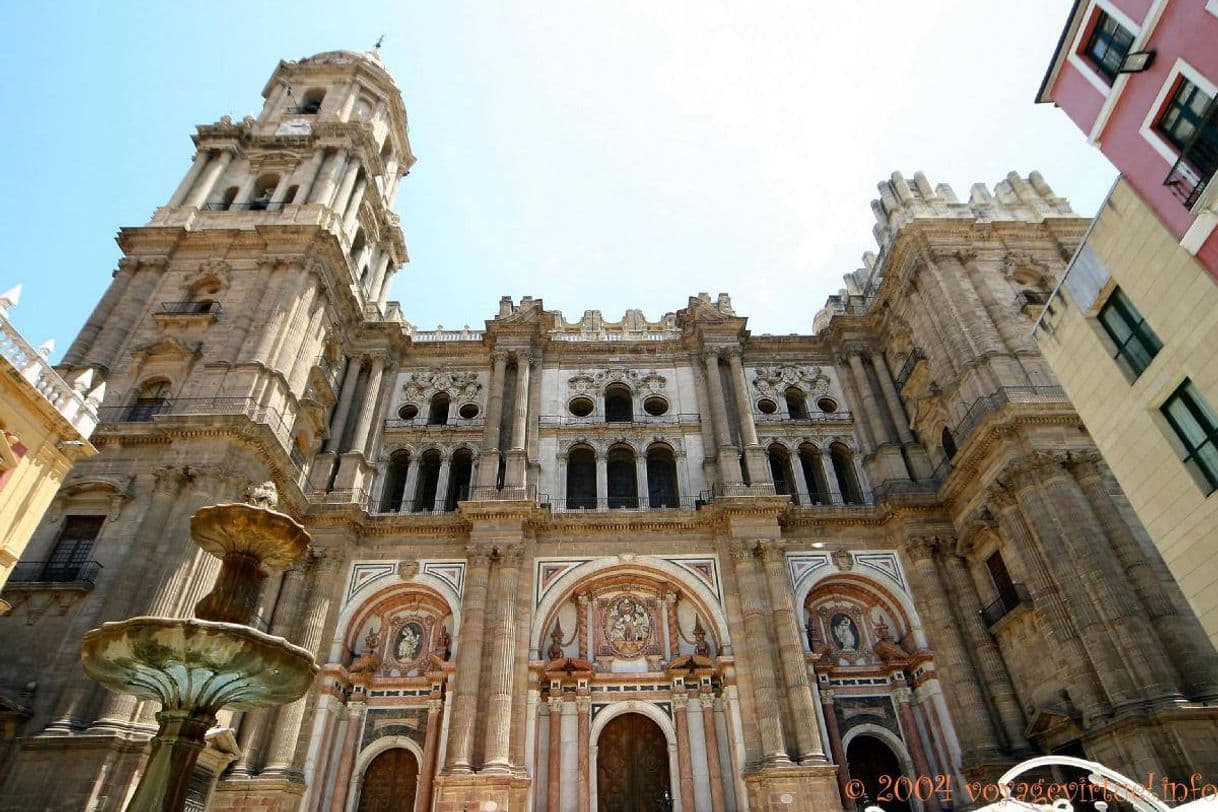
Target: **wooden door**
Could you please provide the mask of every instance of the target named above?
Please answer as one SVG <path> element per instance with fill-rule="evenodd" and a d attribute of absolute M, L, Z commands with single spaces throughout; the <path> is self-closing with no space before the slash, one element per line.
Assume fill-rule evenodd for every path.
<path fill-rule="evenodd" d="M 859 735 L 852 740 L 847 749 L 846 759 L 851 778 L 862 782 L 867 796 L 866 804 L 859 798 L 856 806 L 861 809 L 865 805 L 879 805 L 888 812 L 912 812 L 908 800 L 899 800 L 895 795 L 906 796 L 897 791 L 897 780 L 904 775 L 897 757 L 887 744 L 876 737 L 868 735 Z"/>
<path fill-rule="evenodd" d="M 401 748 L 394 748 L 381 753 L 367 767 L 363 776 L 357 812 L 410 812 L 414 811 L 418 774 L 418 763 L 411 751 Z"/>
<path fill-rule="evenodd" d="M 597 812 L 668 812 L 672 807 L 667 741 L 662 731 L 652 720 L 639 714 L 629 713 L 614 718 L 606 725 L 597 742 Z"/>

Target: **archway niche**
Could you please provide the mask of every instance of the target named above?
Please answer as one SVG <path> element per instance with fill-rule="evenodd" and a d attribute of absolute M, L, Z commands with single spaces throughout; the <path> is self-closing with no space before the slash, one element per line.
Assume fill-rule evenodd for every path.
<path fill-rule="evenodd" d="M 566 504 L 567 509 L 595 509 L 597 505 L 597 477 L 595 452 L 590 446 L 578 445 L 570 450 L 567 463 Z"/>
<path fill-rule="evenodd" d="M 669 763 L 667 738 L 657 723 L 642 713 L 627 712 L 614 717 L 605 725 L 597 739 L 597 755 L 596 759 L 597 787 L 596 809 L 600 812 L 647 812 L 672 808 L 673 794 Z"/>
<path fill-rule="evenodd" d="M 405 748 L 395 747 L 378 754 L 364 771 L 361 782 L 357 812 L 413 812 L 418 784 L 419 763 L 412 752 Z"/>
<path fill-rule="evenodd" d="M 675 457 L 671 448 L 661 443 L 655 443 L 647 449 L 646 463 L 648 504 L 650 508 L 680 508 L 680 500 Z"/>
<path fill-rule="evenodd" d="M 628 445 L 620 444 L 609 448 L 606 468 L 608 505 L 610 509 L 638 508 L 638 494 L 637 471 L 634 450 Z"/>

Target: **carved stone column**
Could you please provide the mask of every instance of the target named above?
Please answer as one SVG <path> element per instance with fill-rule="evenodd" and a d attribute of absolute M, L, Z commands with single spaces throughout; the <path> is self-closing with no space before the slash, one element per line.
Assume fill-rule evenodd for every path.
<path fill-rule="evenodd" d="M 586 593 L 580 593 L 576 595 L 577 609 L 577 624 L 578 658 L 586 660 L 590 658 L 589 619 L 591 608 L 591 597 Z"/>
<path fill-rule="evenodd" d="M 892 696 L 897 709 L 898 719 L 914 767 L 915 777 L 932 776 L 931 768 L 921 741 L 911 707 L 911 690 L 903 685 L 893 689 Z M 937 812 L 941 809 L 937 792 L 930 792 L 927 797 L 921 798 L 928 812 Z"/>
<path fill-rule="evenodd" d="M 367 705 L 361 701 L 350 701 L 347 705 L 347 725 L 341 749 L 338 770 L 334 783 L 329 812 L 343 812 L 346 808 L 350 782 L 359 747 L 360 736 Z"/>
<path fill-rule="evenodd" d="M 437 482 L 437 487 L 434 501 L 430 508 L 436 513 L 440 513 L 444 512 L 446 505 L 449 482 L 451 474 L 451 453 L 445 453 L 441 459 L 441 464 Z"/>
<path fill-rule="evenodd" d="M 349 450 L 355 452 L 364 453 L 377 403 L 380 393 L 380 387 L 385 364 L 385 358 L 379 356 L 372 358 L 370 372 L 365 390 L 365 395 Z"/>
<path fill-rule="evenodd" d="M 608 506 L 607 471 L 607 453 L 604 449 L 596 448 L 595 453 L 596 477 L 596 497 L 597 499 L 596 510 L 606 510 Z"/>
<path fill-rule="evenodd" d="M 188 172 L 174 192 L 167 204 L 170 208 L 181 204 L 210 160 L 210 150 L 200 150 L 196 155 Z"/>
<path fill-rule="evenodd" d="M 495 605 L 497 616 L 491 642 L 491 658 L 487 683 L 489 691 L 488 717 L 486 721 L 485 740 L 486 753 L 482 773 L 509 774 L 513 771 L 510 759 L 510 725 L 513 695 L 513 670 L 515 650 L 517 583 L 524 550 L 518 545 L 500 547 L 496 573 L 496 598 Z"/>
<path fill-rule="evenodd" d="M 549 713 L 549 733 L 547 755 L 547 783 L 546 808 L 551 812 L 561 812 L 561 750 L 563 697 L 560 692 L 556 697 L 552 691 L 548 701 Z"/>
<path fill-rule="evenodd" d="M 727 419 L 726 404 L 718 365 L 719 355 L 718 350 L 707 349 L 703 354 L 704 365 L 716 441 L 716 453 L 719 475 L 723 483 L 741 483 L 743 477 L 737 450 L 732 444 L 732 437 Z"/>
<path fill-rule="evenodd" d="M 768 650 L 767 618 L 760 587 L 755 576 L 753 543 L 737 539 L 731 542 L 730 552 L 734 565 L 746 633 L 744 640 L 736 639 L 736 644 L 744 649 L 739 665 L 750 670 L 754 688 L 753 701 L 755 705 L 762 748 L 762 758 L 764 766 L 785 766 L 791 763 L 786 750 L 782 725 L 777 699 L 772 663 Z"/>
<path fill-rule="evenodd" d="M 585 689 L 577 692 L 575 702 L 577 711 L 578 763 L 576 780 L 578 784 L 578 810 L 590 810 L 590 785 L 591 781 L 590 748 L 591 698 Z"/>
<path fill-rule="evenodd" d="M 708 772 L 708 780 L 710 785 L 712 812 L 724 812 L 725 808 L 724 791 L 714 707 L 715 697 L 709 684 L 701 686 L 699 697 L 702 714 Z"/>
<path fill-rule="evenodd" d="M 362 362 L 362 358 L 358 356 L 353 356 L 348 359 L 338 402 L 330 424 L 330 435 L 326 443 L 325 449 L 326 453 L 338 451 L 353 399 Z"/>
<path fill-rule="evenodd" d="M 681 801 L 683 810 L 695 810 L 694 790 L 687 709 L 688 697 L 684 685 L 678 687 L 674 686 L 672 697 L 674 712 L 674 726 L 676 730 Z"/>
<path fill-rule="evenodd" d="M 202 206 L 207 200 L 216 184 L 230 165 L 234 157 L 234 153 L 229 149 L 223 149 L 209 161 L 200 179 L 194 184 L 183 205 L 196 208 Z"/>
<path fill-rule="evenodd" d="M 1161 640 L 1166 654 L 1177 664 L 1177 671 L 1183 680 L 1183 689 L 1189 698 L 1209 700 L 1218 698 L 1218 657 L 1203 628 L 1187 604 L 1157 551 L 1144 549 L 1122 516 L 1118 506 L 1104 483 L 1099 452 L 1088 454 L 1072 454 L 1069 466 L 1119 562 L 1125 577 L 1131 583 L 1144 610 L 1151 620 L 1151 626 Z"/>
<path fill-rule="evenodd" d="M 328 205 L 333 196 L 339 175 L 342 171 L 347 159 L 347 149 L 340 147 L 331 155 L 325 159 L 317 181 L 307 202 Z"/>
<path fill-rule="evenodd" d="M 816 503 L 816 499 L 812 496 L 804 469 L 801 456 L 797 448 L 790 460 L 791 467 L 795 478 L 795 482 L 798 498 L 798 503 L 803 506 L 809 506 Z"/>
<path fill-rule="evenodd" d="M 772 609 L 772 626 L 776 633 L 779 655 L 787 697 L 801 764 L 824 764 L 825 760 L 818 719 L 812 697 L 804 654 L 804 647 L 794 606 L 793 596 L 786 573 L 785 542 L 781 540 L 763 540 L 760 545 Z"/>
<path fill-rule="evenodd" d="M 446 772 L 469 774 L 473 772 L 472 757 L 478 686 L 481 672 L 487 591 L 490 560 L 490 548 L 484 545 L 470 545 L 466 550 L 468 566 L 464 599 L 464 612 L 460 631 L 456 662 L 457 683 L 449 732 Z"/>
<path fill-rule="evenodd" d="M 987 699 L 967 652 L 964 641 L 955 620 L 955 609 L 951 606 L 936 559 L 940 541 L 934 538 L 913 538 L 908 540 L 905 550 L 912 565 L 911 575 L 915 583 L 914 592 L 936 653 L 936 663 L 952 690 L 944 691 L 950 706 L 966 769 L 982 762 L 998 760 L 1001 752 L 997 731 L 989 713 Z"/>
<path fill-rule="evenodd" d="M 527 483 L 527 451 L 528 437 L 531 369 L 539 363 L 539 357 L 531 352 L 517 352 L 517 378 L 513 405 L 511 447 L 508 453 L 508 469 L 505 475 L 505 487 L 524 488 Z"/>
<path fill-rule="evenodd" d="M 428 712 L 422 763 L 420 767 L 416 796 L 416 807 L 426 810 L 431 809 L 432 791 L 435 774 L 438 768 L 437 764 L 442 718 L 443 700 L 438 698 L 428 699 Z"/>
<path fill-rule="evenodd" d="M 491 489 L 495 487 L 498 474 L 498 465 L 501 453 L 500 440 L 504 391 L 508 353 L 502 349 L 494 349 L 491 354 L 493 364 L 488 396 L 477 484 L 479 488 Z"/>
<path fill-rule="evenodd" d="M 299 645 L 324 662 L 321 648 L 325 623 L 335 591 L 335 580 L 344 562 L 334 554 L 328 552 L 317 556 L 314 562 L 309 597 L 299 629 Z M 311 696 L 307 694 L 300 699 L 279 709 L 268 749 L 268 761 L 264 773 L 286 775 L 296 779 L 300 779 L 299 766 L 295 764 L 295 755 L 306 708 Z"/>
<path fill-rule="evenodd" d="M 758 483 L 768 483 L 773 480 L 765 453 L 758 441 L 747 379 L 743 368 L 740 348 L 731 347 L 725 350 L 731 372 L 739 422 L 740 435 L 746 460 L 749 466 L 751 482 Z"/>

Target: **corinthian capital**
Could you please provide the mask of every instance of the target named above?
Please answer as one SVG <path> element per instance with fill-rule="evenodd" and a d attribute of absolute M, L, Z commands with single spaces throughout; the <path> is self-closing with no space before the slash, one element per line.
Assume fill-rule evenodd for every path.
<path fill-rule="evenodd" d="M 785 558 L 787 543 L 784 539 L 761 539 L 759 543 L 760 554 L 763 561 L 769 564 L 785 562 Z"/>

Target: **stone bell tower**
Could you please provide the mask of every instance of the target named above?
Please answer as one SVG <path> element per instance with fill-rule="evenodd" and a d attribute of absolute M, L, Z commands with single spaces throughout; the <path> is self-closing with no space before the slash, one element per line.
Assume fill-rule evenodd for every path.
<path fill-rule="evenodd" d="M 385 301 L 391 277 L 408 259 L 392 204 L 402 178 L 413 163 L 401 93 L 377 55 L 338 51 L 278 64 L 264 89 L 260 115 L 199 126 L 193 137 L 197 152 L 185 177 L 146 225 L 121 229 L 117 238 L 123 254 L 108 289 L 62 361 L 61 371 L 70 382 L 107 383 L 95 440 L 101 454 L 74 470 L 32 539 L 27 557 L 54 560 L 69 546 L 72 559 L 97 563 L 88 576 L 23 588 L 3 632 L 8 654 L 0 659 L 0 696 L 19 697 L 0 747 L 9 768 L 0 774 L 0 808 L 116 808 L 135 781 L 143 743 L 153 728 L 153 706 L 96 689 L 77 668 L 82 632 L 109 620 L 143 614 L 187 616 L 214 580 L 215 565 L 190 547 L 185 523 L 199 505 L 242 499 L 251 485 L 269 480 L 278 487 L 280 509 L 300 516 L 309 486 L 360 488 L 381 379 L 403 331 L 383 329 L 386 322 L 399 322 L 397 303 Z M 310 634 L 291 617 L 270 616 L 282 581 L 309 595 L 334 567 L 316 558 L 299 572 L 267 579 L 261 620 L 294 641 Z M 217 772 L 225 764 L 222 741 L 200 762 Z"/>

